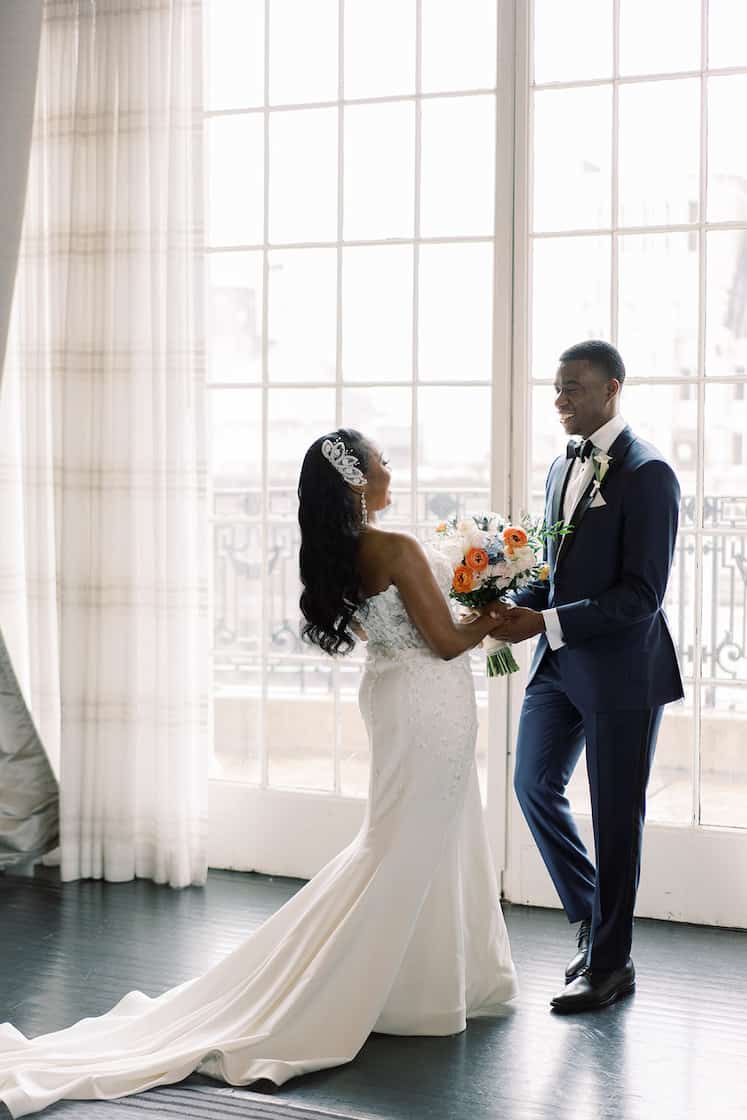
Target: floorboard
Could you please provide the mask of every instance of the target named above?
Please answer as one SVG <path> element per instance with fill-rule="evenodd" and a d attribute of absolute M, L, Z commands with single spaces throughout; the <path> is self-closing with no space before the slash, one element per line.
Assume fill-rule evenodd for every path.
<path fill-rule="evenodd" d="M 642 920 L 637 923 L 634 949 L 639 988 L 632 998 L 594 1015 L 560 1018 L 549 1012 L 548 999 L 560 986 L 563 966 L 574 948 L 572 932 L 560 912 L 507 906 L 506 914 L 521 985 L 521 996 L 499 1019 L 472 1022 L 464 1034 L 444 1039 L 371 1037 L 355 1061 L 348 1066 L 302 1077 L 265 1096 L 268 1115 L 281 1115 L 285 1101 L 301 1111 L 394 1120 L 670 1120 L 745 1120 L 747 1116 L 747 933 Z M 10 1020 L 28 1036 L 61 1028 L 84 1016 L 102 1013 L 133 987 L 154 995 L 202 971 L 220 959 L 299 888 L 299 881 L 212 871 L 206 886 L 177 892 L 142 881 L 115 885 L 89 881 L 62 886 L 50 871 L 33 880 L 0 876 L 0 1020 Z M 117 1113 L 128 1120 L 145 1111 L 211 1117 L 226 1114 L 227 1107 L 258 1100 L 256 1091 L 232 1089 L 195 1076 L 171 1096 L 146 1094 Z M 101 1106 L 72 1102 L 47 1110 L 49 1120 L 97 1120 Z"/>

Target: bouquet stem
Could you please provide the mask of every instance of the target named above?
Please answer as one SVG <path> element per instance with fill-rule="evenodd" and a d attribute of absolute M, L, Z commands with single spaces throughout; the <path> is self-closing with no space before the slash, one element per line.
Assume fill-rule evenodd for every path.
<path fill-rule="evenodd" d="M 508 675 L 519 670 L 519 666 L 514 657 L 509 644 L 504 644 L 489 650 L 487 654 L 487 677 L 495 677 Z"/>

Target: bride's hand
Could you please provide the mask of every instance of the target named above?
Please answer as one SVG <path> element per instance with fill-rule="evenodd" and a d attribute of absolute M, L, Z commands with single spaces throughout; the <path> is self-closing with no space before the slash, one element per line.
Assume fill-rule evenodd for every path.
<path fill-rule="evenodd" d="M 497 624 L 501 624 L 506 617 L 508 613 L 516 609 L 515 604 L 509 600 L 502 599 L 498 599 L 480 608 L 480 615 L 489 615 L 497 620 Z"/>

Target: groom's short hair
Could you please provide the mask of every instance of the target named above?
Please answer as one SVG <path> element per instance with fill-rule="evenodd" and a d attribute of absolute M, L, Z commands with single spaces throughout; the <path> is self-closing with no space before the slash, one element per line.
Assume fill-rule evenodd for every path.
<path fill-rule="evenodd" d="M 574 345 L 564 351 L 559 358 L 561 363 L 573 361 L 587 361 L 606 376 L 607 380 L 615 379 L 623 384 L 626 374 L 625 367 L 620 354 L 614 346 L 602 340 L 588 340 Z"/>

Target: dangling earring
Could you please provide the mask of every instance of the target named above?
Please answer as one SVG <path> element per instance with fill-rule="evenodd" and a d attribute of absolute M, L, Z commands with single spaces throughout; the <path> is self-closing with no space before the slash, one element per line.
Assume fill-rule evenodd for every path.
<path fill-rule="evenodd" d="M 366 528 L 368 523 L 368 517 L 367 504 L 365 494 L 362 490 L 361 493 L 361 523 L 363 528 Z"/>

